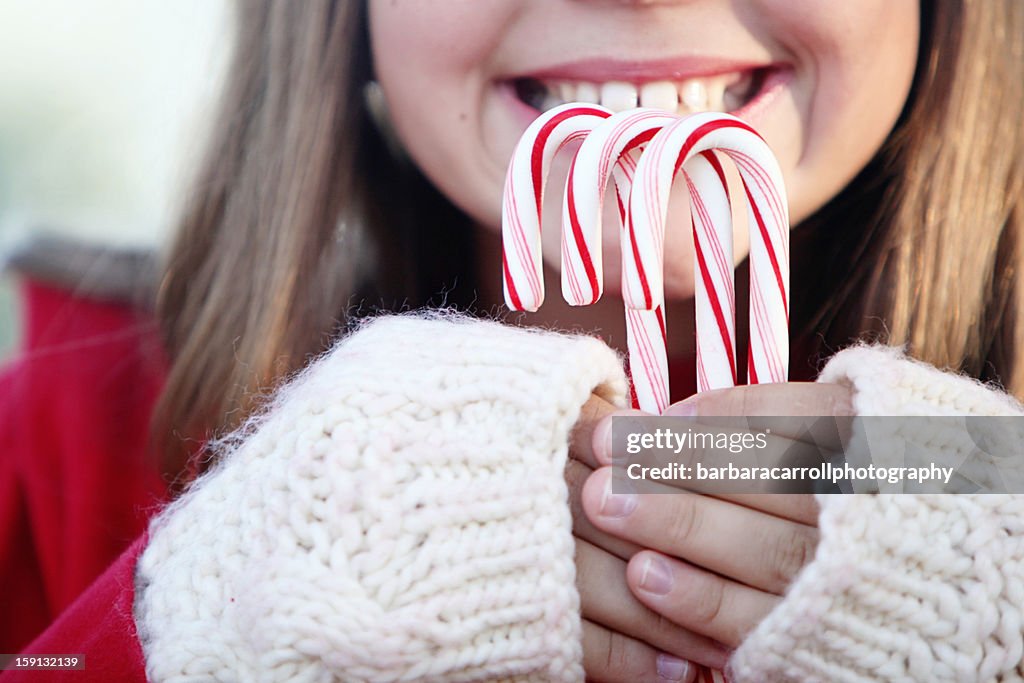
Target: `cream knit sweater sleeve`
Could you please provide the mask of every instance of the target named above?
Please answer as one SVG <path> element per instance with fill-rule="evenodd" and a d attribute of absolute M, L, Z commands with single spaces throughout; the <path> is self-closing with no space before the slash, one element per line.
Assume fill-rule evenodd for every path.
<path fill-rule="evenodd" d="M 522 330 L 487 322 L 405 316 L 378 319 L 354 333 L 279 392 L 272 407 L 240 433 L 217 446 L 222 463 L 159 517 L 137 567 L 135 616 L 151 681 L 582 681 L 580 624 L 567 489 L 563 476 L 569 433 L 592 390 L 621 406 L 627 386 L 617 354 L 596 339 Z"/>
<path fill-rule="evenodd" d="M 563 473 L 569 431 L 592 390 L 621 405 L 627 388 L 617 356 L 599 341 L 455 319 L 402 317 L 378 319 L 351 336 L 285 387 L 264 414 L 216 447 L 221 463 L 156 519 L 137 569 L 135 615 L 151 681 L 582 681 L 578 597 L 574 585 L 573 545 Z M 749 635 L 730 662 L 735 683 L 779 681 L 1022 681 L 1024 586 L 1024 505 L 1018 496 L 863 496 L 822 496 L 821 539 L 817 553 L 773 612 Z M 1020 406 L 1004 394 L 903 358 L 893 349 L 857 348 L 839 353 L 826 368 L 821 380 L 850 384 L 860 414 L 1021 414 Z"/>
<path fill-rule="evenodd" d="M 947 494 L 925 495 L 821 495 L 820 542 L 814 559 L 798 576 L 777 608 L 748 636 L 729 662 L 734 683 L 785 681 L 840 683 L 891 681 L 912 683 L 1017 681 L 1024 679 L 1024 496 Z M 844 383 L 852 388 L 858 415 L 1023 415 L 1020 404 L 1004 393 L 903 357 L 896 348 L 856 347 L 838 353 L 827 365 L 818 381 Z"/>

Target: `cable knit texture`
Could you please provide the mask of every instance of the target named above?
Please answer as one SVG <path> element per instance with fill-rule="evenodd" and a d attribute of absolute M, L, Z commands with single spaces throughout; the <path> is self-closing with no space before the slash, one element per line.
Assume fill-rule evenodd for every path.
<path fill-rule="evenodd" d="M 582 681 L 579 600 L 574 585 L 573 547 L 563 470 L 569 432 L 592 389 L 621 405 L 626 387 L 618 357 L 599 341 L 454 319 L 401 317 L 370 322 L 285 387 L 265 414 L 217 446 L 222 463 L 156 520 L 137 571 L 136 618 L 151 680 L 296 681 Z M 1023 681 L 1024 497 L 1001 495 L 821 495 L 820 542 L 814 559 L 797 577 L 784 599 L 747 638 L 728 664 L 735 683 L 785 681 L 833 683 Z M 860 415 L 1022 415 L 1018 402 L 991 388 L 904 358 L 898 349 L 858 346 L 835 355 L 820 380 L 850 385 Z"/>
<path fill-rule="evenodd" d="M 906 357 L 898 347 L 860 345 L 841 351 L 828 362 L 819 377 L 820 382 L 846 384 L 854 389 L 854 406 L 857 416 L 946 416 L 967 415 L 990 416 L 1018 416 L 1024 413 L 1020 403 L 1011 396 L 973 379 L 939 371 L 932 366 Z"/>
<path fill-rule="evenodd" d="M 592 389 L 621 406 L 627 388 L 618 357 L 600 341 L 443 317 L 404 317 L 380 318 L 349 337 L 278 393 L 273 406 L 239 433 L 216 445 L 222 463 L 158 518 L 137 570 L 136 616 L 151 681 L 217 680 L 226 681 L 582 681 L 579 609 L 564 469 L 569 433 Z"/>
<path fill-rule="evenodd" d="M 828 683 L 1022 681 L 1024 649 L 1024 495 L 821 495 L 820 539 L 815 558 L 794 581 L 782 602 L 758 625 L 732 657 L 729 667 L 734 682 L 802 681 Z M 858 415 L 1022 415 L 1021 406 L 1009 396 L 972 380 L 943 372 L 904 357 L 897 348 L 855 347 L 835 355 L 818 380 L 850 385 Z"/>

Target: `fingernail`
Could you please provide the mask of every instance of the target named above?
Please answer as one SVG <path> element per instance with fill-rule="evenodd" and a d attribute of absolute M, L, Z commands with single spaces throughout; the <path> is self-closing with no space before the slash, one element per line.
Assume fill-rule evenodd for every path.
<path fill-rule="evenodd" d="M 593 439 L 593 444 L 594 454 L 599 463 L 603 465 L 607 465 L 612 463 L 613 438 L 612 419 L 610 416 L 601 420 L 595 428 Z"/>
<path fill-rule="evenodd" d="M 612 492 L 612 475 L 608 475 L 601 502 L 600 510 L 601 516 L 616 518 L 624 517 L 632 513 L 637 506 L 638 500 L 636 495 L 623 493 L 616 494 Z"/>
<path fill-rule="evenodd" d="M 688 399 L 687 400 L 670 405 L 662 412 L 662 416 L 697 417 L 697 409 L 696 400 Z"/>
<path fill-rule="evenodd" d="M 671 571 L 663 559 L 655 556 L 649 556 L 645 561 L 639 587 L 647 592 L 659 595 L 666 595 L 671 591 L 673 584 L 673 580 Z"/>
<path fill-rule="evenodd" d="M 689 663 L 686 661 L 667 654 L 658 654 L 656 666 L 658 675 L 662 680 L 677 681 L 683 681 L 689 670 Z"/>

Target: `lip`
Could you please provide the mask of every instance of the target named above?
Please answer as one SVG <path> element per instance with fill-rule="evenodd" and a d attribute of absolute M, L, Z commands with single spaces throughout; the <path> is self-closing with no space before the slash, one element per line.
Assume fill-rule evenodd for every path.
<path fill-rule="evenodd" d="M 510 79 L 521 78 L 531 78 L 539 80 L 572 80 L 598 82 L 617 81 L 636 83 L 664 80 L 682 80 L 719 75 L 725 73 L 750 71 L 755 69 L 772 68 L 784 69 L 787 65 L 781 63 L 742 61 L 716 57 L 689 56 L 651 61 L 628 61 L 605 58 L 586 59 L 554 65 L 509 76 Z"/>
<path fill-rule="evenodd" d="M 742 107 L 729 113 L 750 123 L 755 123 L 762 113 L 783 91 L 794 78 L 794 69 L 788 65 L 771 65 L 760 90 L 754 98 Z"/>

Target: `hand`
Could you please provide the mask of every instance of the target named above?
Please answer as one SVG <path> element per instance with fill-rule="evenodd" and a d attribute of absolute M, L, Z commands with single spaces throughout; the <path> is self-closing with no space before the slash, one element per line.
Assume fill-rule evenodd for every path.
<path fill-rule="evenodd" d="M 798 571 L 812 558 L 817 542 L 817 505 L 811 495 L 751 494 L 712 497 L 676 489 L 669 495 L 610 494 L 610 467 L 601 467 L 590 476 L 582 491 L 583 510 L 594 532 L 581 525 L 579 535 L 585 540 L 602 546 L 628 564 L 626 574 L 630 593 L 656 614 L 673 624 L 733 648 L 770 612 Z M 851 415 L 850 390 L 837 385 L 789 383 L 732 388 L 701 394 L 668 409 L 665 414 L 712 415 Z M 593 435 L 594 455 L 600 465 L 611 463 L 610 417 L 598 424 Z M 620 540 L 616 546 L 591 534 L 611 534 Z M 799 440 L 798 435 L 772 434 L 774 438 Z M 634 554 L 631 543 L 647 548 Z"/>
<path fill-rule="evenodd" d="M 590 523 L 583 512 L 580 494 L 587 479 L 600 464 L 594 454 L 594 429 L 604 418 L 623 413 L 598 396 L 592 396 L 585 406 L 573 432 L 566 472 L 576 541 L 577 586 L 582 600 L 584 666 L 589 680 L 605 681 L 670 680 L 692 681 L 696 673 L 691 661 L 718 668 L 724 665 L 728 652 L 719 644 L 669 621 L 646 606 L 632 594 L 626 582 L 627 560 L 641 548 L 599 530 Z"/>

